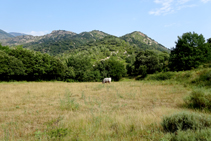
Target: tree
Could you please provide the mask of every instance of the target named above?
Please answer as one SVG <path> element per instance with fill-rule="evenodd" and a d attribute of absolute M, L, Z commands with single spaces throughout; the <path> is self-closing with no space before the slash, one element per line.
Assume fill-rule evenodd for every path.
<path fill-rule="evenodd" d="M 198 35 L 197 33 L 193 32 L 194 33 L 188 32 L 186 33 L 184 33 L 180 38 L 178 35 L 178 40 L 174 43 L 176 43 L 176 47 L 171 50 L 169 65 L 170 69 L 173 71 L 189 70 L 192 68 L 196 68 L 201 64 L 207 60 L 206 52 L 208 51 L 208 47 L 205 44 L 205 40 L 202 34 Z"/>
<path fill-rule="evenodd" d="M 98 75 L 101 80 L 106 77 L 111 77 L 112 79 L 113 80 L 118 81 L 126 74 L 126 70 L 125 65 L 121 62 L 117 60 L 113 57 L 110 58 L 110 59 L 103 61 L 98 62 L 95 66 L 94 68 L 95 70 L 100 72 L 100 76 L 98 73 Z"/>
<path fill-rule="evenodd" d="M 108 72 L 109 78 L 110 76 L 113 80 L 118 81 L 126 74 L 126 69 L 123 63 L 117 60 L 111 58 L 111 59 L 108 60 L 108 64 L 107 69 L 108 67 Z"/>
<path fill-rule="evenodd" d="M 151 74 L 159 70 L 159 60 L 158 55 L 153 52 L 154 51 L 147 50 L 146 51 L 142 51 L 138 53 L 136 57 L 136 61 L 134 63 L 135 69 L 135 73 L 137 74 L 146 76 L 146 71 L 149 74 Z"/>
<path fill-rule="evenodd" d="M 73 70 L 74 68 L 75 75 L 75 79 L 78 81 L 85 81 L 89 78 L 86 76 L 90 73 L 86 73 L 89 72 L 91 70 L 92 66 L 90 60 L 90 58 L 86 56 L 80 55 L 73 55 L 69 57 L 66 62 L 68 68 L 71 67 L 72 67 Z M 90 81 L 92 80 L 87 80 Z"/>
<path fill-rule="evenodd" d="M 208 40 L 207 38 L 207 43 L 211 44 L 211 38 L 209 38 Z"/>
<path fill-rule="evenodd" d="M 3 80 L 9 81 L 10 80 L 21 80 L 21 76 L 23 76 L 25 71 L 24 65 L 23 65 L 22 61 L 21 61 L 16 58 L 12 56 L 10 56 L 6 53 L 0 50 L 0 79 Z"/>
<path fill-rule="evenodd" d="M 29 81 L 42 80 L 62 80 L 65 76 L 65 75 L 67 68 L 60 60 L 54 57 L 47 54 L 43 54 L 39 52 L 37 52 L 30 50 L 25 49 L 20 46 L 18 46 L 15 48 L 10 50 L 8 54 L 16 58 L 22 62 L 24 66 L 25 70 L 25 75 L 22 76 L 25 78 L 22 78 Z"/>

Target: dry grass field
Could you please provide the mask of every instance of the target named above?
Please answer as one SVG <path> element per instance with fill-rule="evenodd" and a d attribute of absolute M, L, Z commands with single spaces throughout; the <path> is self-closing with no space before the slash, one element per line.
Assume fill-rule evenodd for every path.
<path fill-rule="evenodd" d="M 187 111 L 187 109 L 182 108 L 183 101 L 183 97 L 188 95 L 189 91 L 181 85 L 162 85 L 161 83 L 151 82 L 132 81 L 130 82 L 113 82 L 110 84 L 103 84 L 98 82 L 76 83 L 54 82 L 22 82 L 0 83 L 0 140 L 85 140 L 97 140 L 95 141 L 104 140 L 158 140 L 163 137 L 163 133 L 160 128 L 160 123 L 163 116 L 182 111 Z"/>

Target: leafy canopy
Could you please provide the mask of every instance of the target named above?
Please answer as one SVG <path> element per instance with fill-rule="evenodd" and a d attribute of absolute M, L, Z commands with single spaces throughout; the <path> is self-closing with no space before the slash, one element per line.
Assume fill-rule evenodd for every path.
<path fill-rule="evenodd" d="M 170 62 L 169 66 L 171 70 L 178 71 L 185 70 L 189 70 L 192 68 L 196 68 L 201 64 L 204 62 L 206 62 L 209 56 L 207 56 L 207 52 L 209 52 L 209 48 L 208 47 L 205 43 L 205 40 L 202 34 L 198 35 L 197 33 L 193 32 L 194 33 L 188 32 L 186 33 L 184 33 L 180 38 L 178 35 L 178 40 L 174 43 L 176 43 L 176 47 L 172 49 L 170 56 Z"/>

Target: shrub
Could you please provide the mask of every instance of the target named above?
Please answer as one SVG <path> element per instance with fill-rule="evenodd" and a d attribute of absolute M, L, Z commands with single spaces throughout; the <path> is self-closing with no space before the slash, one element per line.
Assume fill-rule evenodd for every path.
<path fill-rule="evenodd" d="M 206 129 L 198 130 L 194 132 L 192 130 L 182 131 L 178 131 L 177 134 L 172 134 L 172 136 L 170 140 L 173 141 L 210 141 L 211 139 L 211 129 L 209 128 L 210 129 Z"/>
<path fill-rule="evenodd" d="M 200 73 L 199 78 L 197 78 L 191 81 L 191 83 L 194 83 L 198 86 L 205 86 L 210 87 L 211 85 L 211 70 L 205 70 L 201 72 Z"/>
<path fill-rule="evenodd" d="M 186 97 L 184 100 L 188 107 L 193 108 L 204 109 L 211 110 L 211 94 L 206 94 L 201 90 L 195 90 L 189 95 L 191 96 Z"/>
<path fill-rule="evenodd" d="M 184 78 L 190 78 L 192 76 L 191 72 L 187 72 L 184 74 Z"/>
<path fill-rule="evenodd" d="M 206 72 L 201 75 L 200 76 L 199 81 L 205 82 L 206 87 L 207 86 L 211 86 L 211 71 L 208 71 Z"/>
<path fill-rule="evenodd" d="M 194 130 L 202 129 L 207 127 L 211 127 L 211 119 L 206 117 L 195 114 L 185 113 L 180 113 L 168 117 L 164 117 L 162 122 L 161 124 L 164 130 L 164 131 L 169 132 L 174 132 L 178 130 L 184 130 L 184 131 L 189 129 Z"/>
<path fill-rule="evenodd" d="M 172 72 L 166 72 L 164 73 L 160 73 L 152 75 L 147 79 L 152 80 L 159 80 L 157 81 L 162 80 L 166 80 L 171 79 L 174 75 L 174 73 Z"/>

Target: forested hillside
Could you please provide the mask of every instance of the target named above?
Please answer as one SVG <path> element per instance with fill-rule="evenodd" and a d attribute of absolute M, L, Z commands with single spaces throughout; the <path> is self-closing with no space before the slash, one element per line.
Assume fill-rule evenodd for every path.
<path fill-rule="evenodd" d="M 95 30 L 94 30 L 90 32 L 83 32 L 79 34 L 77 34 L 73 32 L 62 30 L 56 30 L 54 31 L 53 31 L 49 34 L 42 36 L 36 36 L 26 35 L 9 38 L 0 40 L 0 43 L 2 43 L 2 45 L 14 46 L 19 45 L 23 45 L 24 48 L 27 48 L 32 50 L 39 51 L 43 53 L 47 53 L 54 56 L 65 52 L 74 49 L 72 50 L 86 46 L 86 44 L 95 42 L 102 39 L 107 36 L 110 35 L 101 31 Z M 169 49 L 166 48 L 160 44 L 150 38 L 144 34 L 140 32 L 134 32 L 121 37 L 115 37 L 122 39 L 126 42 L 127 42 L 132 46 L 137 46 L 134 48 L 139 48 L 143 50 L 149 49 L 152 50 L 166 51 L 169 52 Z"/>
<path fill-rule="evenodd" d="M 130 45 L 134 45 L 141 48 L 141 49 L 146 50 L 146 49 L 151 50 L 153 49 L 161 51 L 165 51 L 170 52 L 170 50 L 165 47 L 149 37 L 143 33 L 136 31 L 134 32 L 133 32 L 129 34 L 123 35 L 125 36 L 119 37 L 124 40 L 125 40 L 125 41 L 130 43 Z"/>
<path fill-rule="evenodd" d="M 95 41 L 104 37 L 108 35 L 108 34 L 98 31 L 93 31 L 89 32 L 83 32 L 79 34 L 66 34 L 52 33 L 55 35 L 48 38 L 44 38 L 36 42 L 34 42 L 28 43 L 23 45 L 24 48 L 28 48 L 33 50 L 38 51 L 52 55 L 56 55 L 64 52 L 78 47 L 91 41 Z M 59 32 L 58 30 L 57 32 Z"/>
<path fill-rule="evenodd" d="M 0 29 L 0 39 L 4 39 L 14 37 L 14 36 Z"/>
<path fill-rule="evenodd" d="M 136 46 L 132 46 L 128 43 L 121 39 L 117 37 L 113 36 L 109 35 L 111 36 L 106 36 L 106 37 L 97 41 L 92 41 L 77 48 L 69 50 L 62 55 L 64 57 L 75 55 L 80 56 L 90 56 L 94 64 L 94 62 L 109 59 L 110 57 L 114 57 L 119 60 L 125 60 L 132 55 L 134 55 L 138 53 L 138 52 L 142 50 L 140 48 Z"/>
<path fill-rule="evenodd" d="M 52 80 L 75 81 L 100 81 L 106 77 L 110 77 L 114 80 L 117 81 L 126 76 L 132 77 L 136 77 L 136 79 L 143 79 L 149 74 L 160 72 L 187 70 L 193 69 L 211 63 L 211 39 L 208 39 L 206 43 L 203 35 L 199 35 L 196 33 L 185 33 L 180 37 L 176 43 L 176 47 L 172 49 L 170 54 L 166 51 L 161 51 L 154 49 L 149 50 L 149 49 L 144 50 L 140 46 L 132 45 L 124 40 L 115 36 L 107 35 L 106 37 L 98 36 L 98 40 L 94 39 L 98 34 L 93 35 L 93 34 L 85 32 L 78 35 L 70 32 L 70 36 L 75 36 L 75 39 L 83 38 L 85 39 L 81 46 L 75 47 L 72 48 L 54 56 L 50 55 L 47 53 L 42 53 L 38 51 L 30 50 L 21 46 L 9 47 L 0 45 L 0 76 L 1 80 L 11 81 L 12 80 L 27 80 L 31 81 Z M 57 40 L 61 40 L 59 35 Z"/>

